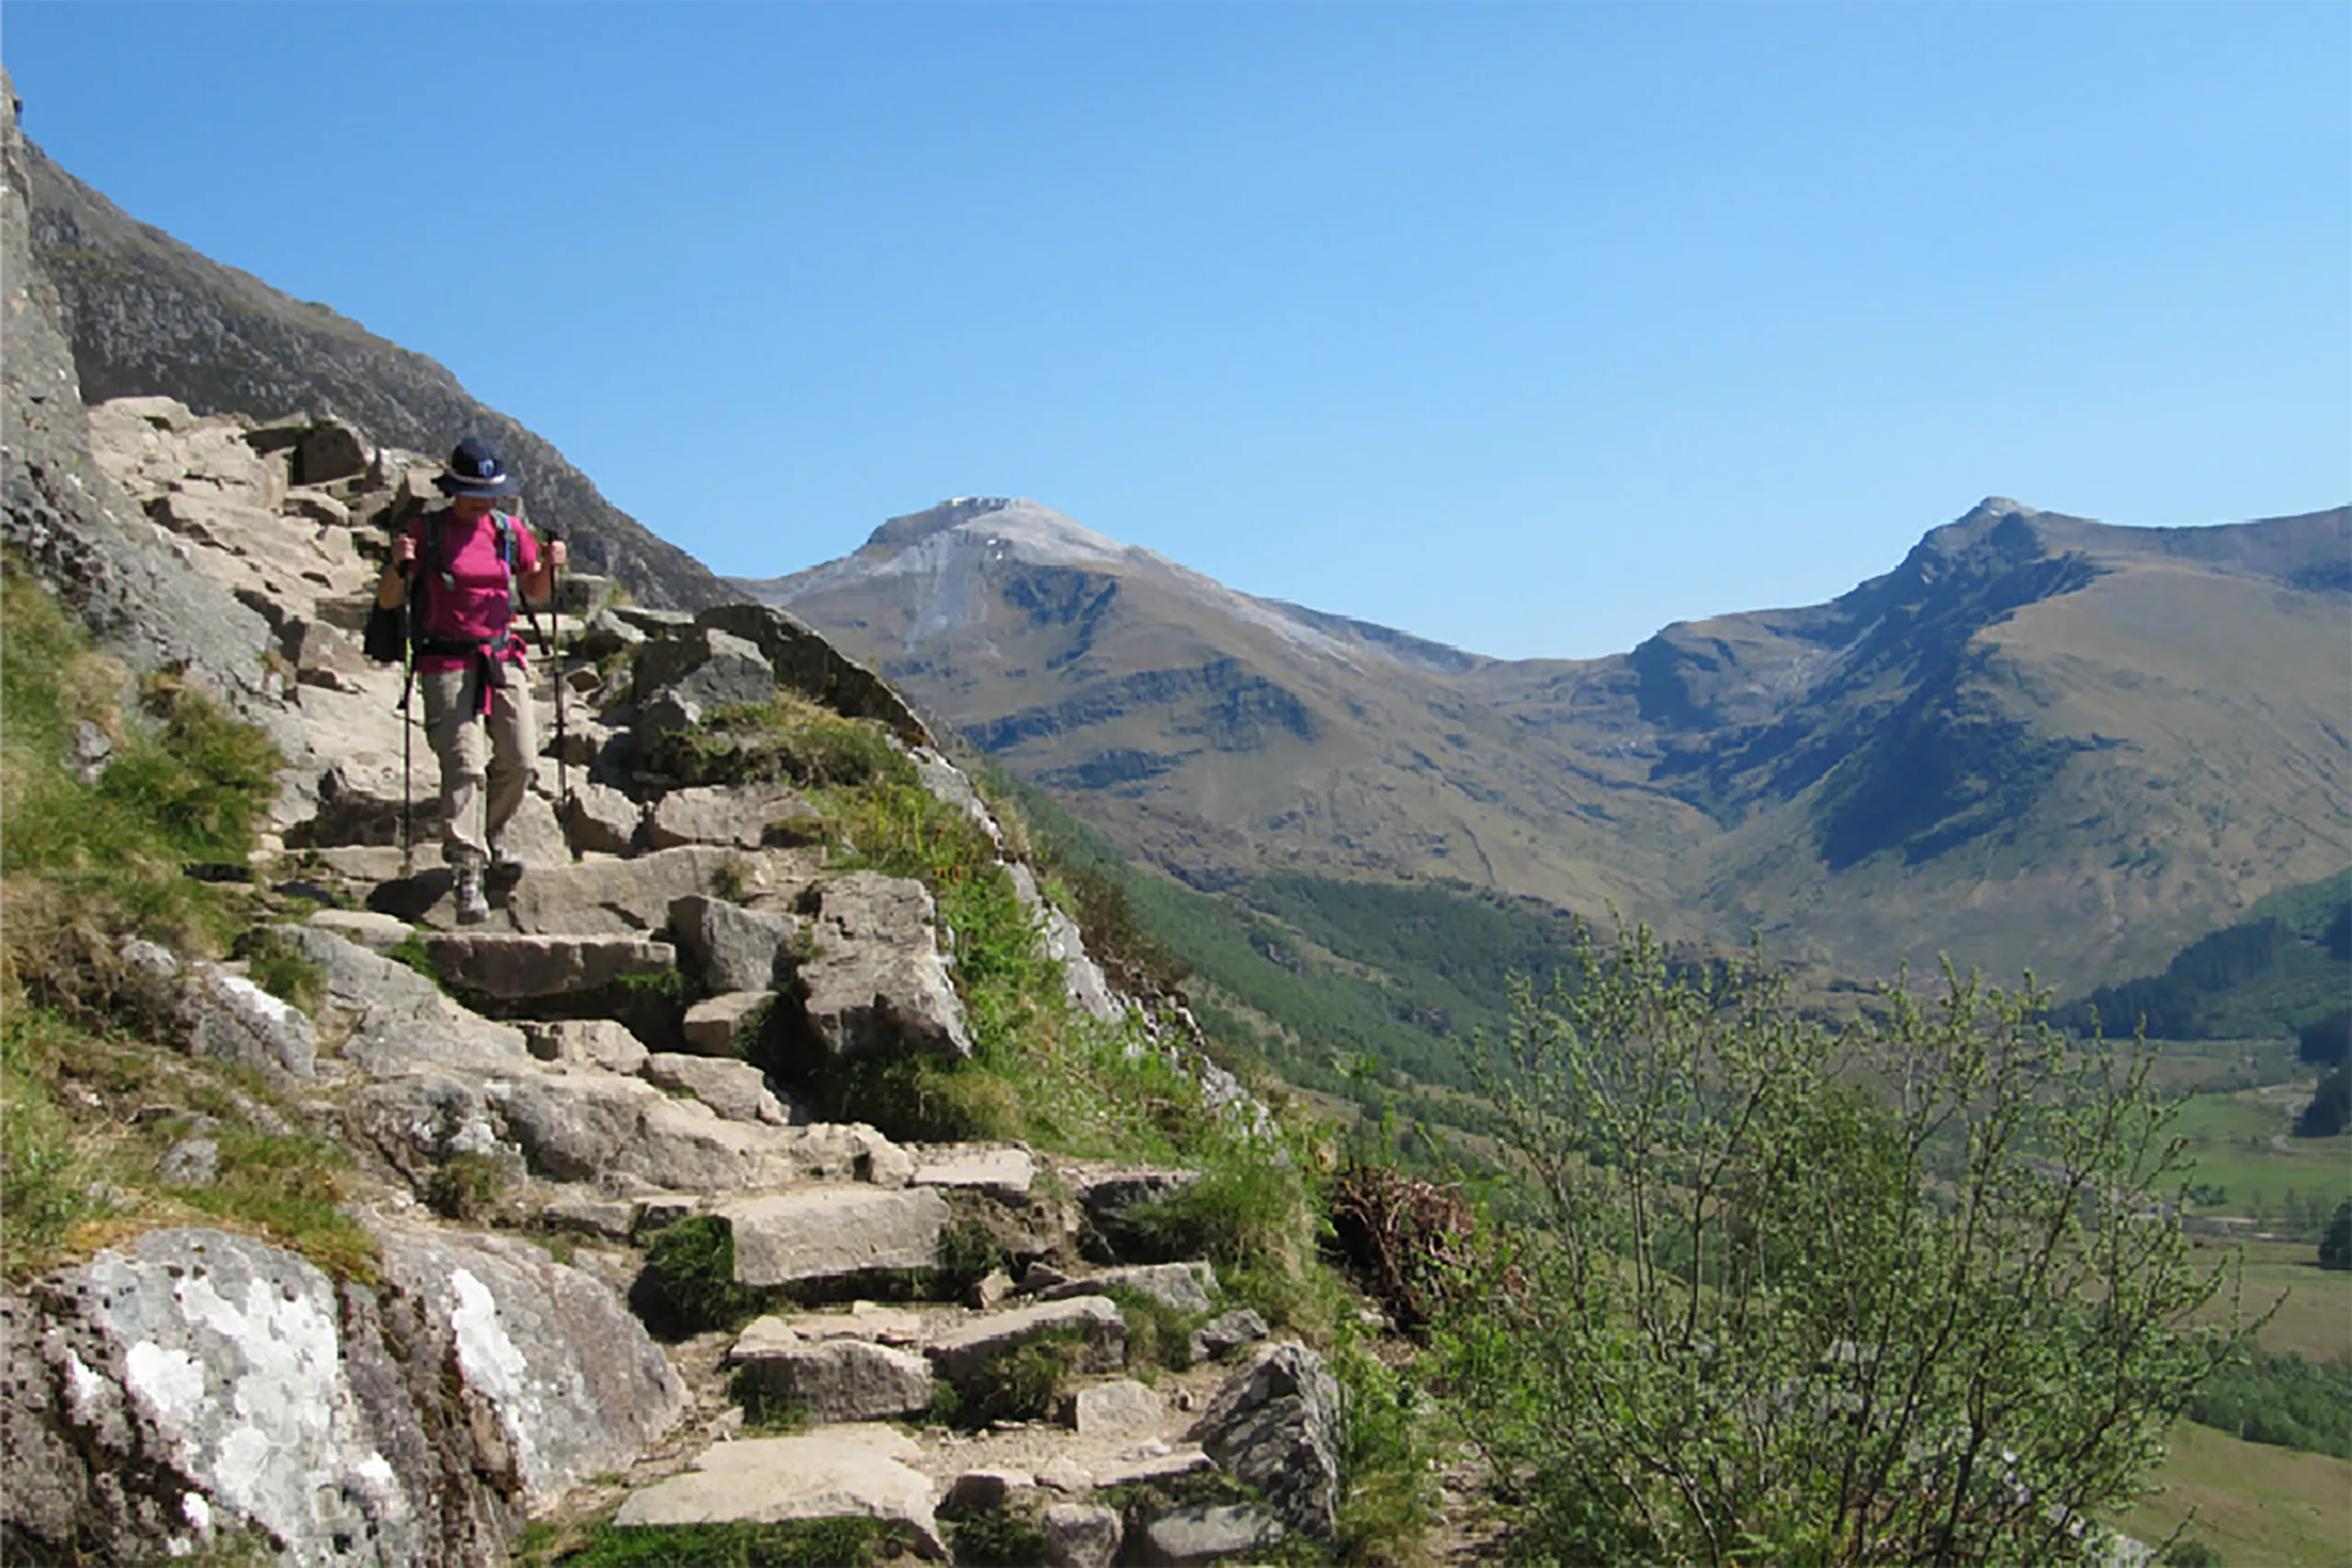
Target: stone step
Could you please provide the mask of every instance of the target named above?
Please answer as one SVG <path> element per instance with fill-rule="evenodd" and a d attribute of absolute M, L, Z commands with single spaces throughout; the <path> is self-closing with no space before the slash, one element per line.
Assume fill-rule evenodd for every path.
<path fill-rule="evenodd" d="M 765 1288 L 853 1278 L 880 1271 L 927 1269 L 936 1266 L 938 1244 L 952 1217 L 946 1202 L 934 1190 L 842 1185 L 812 1188 L 720 1204 L 714 1212 L 729 1223 L 732 1235 L 737 1284 Z"/>
<path fill-rule="evenodd" d="M 946 1549 L 938 1530 L 932 1482 L 908 1462 L 921 1452 L 912 1439 L 885 1425 L 840 1425 L 793 1437 L 742 1439 L 714 1445 L 695 1460 L 694 1468 L 632 1495 L 614 1517 L 616 1527 L 754 1522 L 861 1517 L 903 1527 L 911 1533 L 917 1551 L 929 1558 L 944 1557 Z"/>
<path fill-rule="evenodd" d="M 658 974 L 675 967 L 676 951 L 670 943 L 632 936 L 471 931 L 435 933 L 424 938 L 425 953 L 443 982 L 503 1000 L 576 995 L 599 988 L 625 976 Z"/>

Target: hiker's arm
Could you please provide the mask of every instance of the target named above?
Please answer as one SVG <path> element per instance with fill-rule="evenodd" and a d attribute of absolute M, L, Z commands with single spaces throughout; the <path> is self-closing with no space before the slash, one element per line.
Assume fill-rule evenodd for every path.
<path fill-rule="evenodd" d="M 414 536 L 404 531 L 393 537 L 390 556 L 378 584 L 377 604 L 379 608 L 397 607 L 405 593 L 407 570 L 413 566 L 416 553 L 416 541 Z"/>
<path fill-rule="evenodd" d="M 563 565 L 569 557 L 565 541 L 555 539 L 547 542 L 535 566 L 517 574 L 525 604 L 536 607 L 547 605 L 552 594 L 554 571 Z"/>

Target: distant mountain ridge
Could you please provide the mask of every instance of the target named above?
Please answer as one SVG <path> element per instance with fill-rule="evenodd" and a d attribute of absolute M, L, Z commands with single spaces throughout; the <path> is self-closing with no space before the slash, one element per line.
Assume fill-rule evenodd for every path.
<path fill-rule="evenodd" d="M 1825 604 L 1677 623 L 1621 657 L 1501 661 L 1347 617 L 1251 597 L 1023 500 L 969 497 L 887 522 L 853 555 L 783 579 L 730 582 L 825 629 L 1017 773 L 1052 788 L 1124 846 L 1200 887 L 1229 887 L 1273 873 L 1452 878 L 1598 914 L 1608 904 L 1684 933 L 1725 942 L 1756 931 L 1788 954 L 1881 970 L 1949 953 L 1964 964 L 2089 980 L 2145 969 L 2267 892 L 2340 870 L 2352 841 L 2346 736 L 2352 733 L 2352 508 L 2207 528 L 2137 529 L 2052 513 L 1996 496 L 1926 535 L 1897 567 Z"/>

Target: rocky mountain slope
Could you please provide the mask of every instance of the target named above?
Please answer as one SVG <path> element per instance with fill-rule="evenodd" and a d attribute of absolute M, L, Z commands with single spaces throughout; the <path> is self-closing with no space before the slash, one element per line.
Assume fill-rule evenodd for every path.
<path fill-rule="evenodd" d="M 494 439 L 526 483 L 534 518 L 564 530 L 583 567 L 626 579 L 644 603 L 695 609 L 728 597 L 702 565 L 616 509 L 552 446 L 515 420 L 478 401 L 439 364 L 375 335 L 325 306 L 295 299 L 248 274 L 213 262 L 154 227 L 138 222 L 20 138 L 23 182 L 12 186 L 29 204 L 31 246 L 53 288 L 84 397 L 92 403 L 130 396 L 168 396 L 199 413 L 239 412 L 261 418 L 301 413 L 341 417 L 392 446 L 440 456 L 468 433 Z"/>
<path fill-rule="evenodd" d="M 2352 690 L 2342 643 L 2352 596 L 2352 509 L 2203 529 L 2112 527 L 1994 498 L 1925 537 L 1898 568 L 1826 605 L 1736 615 L 1668 627 L 1627 655 L 1585 661 L 1487 660 L 1390 630 L 1243 595 L 1024 501 L 964 500 L 889 522 L 852 557 L 788 577 L 737 585 L 824 628 L 1009 767 L 1057 793 L 1128 850 L 1197 885 L 1231 887 L 1274 870 L 1460 880 L 1597 914 L 1606 903 L 1694 937 L 1737 942 L 1755 930 L 1781 953 L 1878 973 L 1949 952 L 1964 964 L 2086 981 L 2143 967 L 2271 890 L 2338 871 L 2352 850 Z"/>

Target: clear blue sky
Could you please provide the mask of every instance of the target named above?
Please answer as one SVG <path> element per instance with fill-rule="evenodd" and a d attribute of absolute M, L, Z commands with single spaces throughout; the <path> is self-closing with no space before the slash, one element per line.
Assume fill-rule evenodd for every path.
<path fill-rule="evenodd" d="M 1601 6 L 1598 5 L 124 5 L 7 0 L 0 37 L 33 140 L 138 219 L 447 365 L 474 394 L 545 434 L 616 503 L 723 573 L 773 576 L 847 553 L 882 519 L 960 494 L 1023 494 L 1230 583 L 1502 656 L 1591 655 L 1625 649 L 1668 621 L 1825 599 L 1894 566 L 1920 534 L 1990 493 L 2122 524 L 2199 525 L 2352 502 L 2352 5 Z"/>

